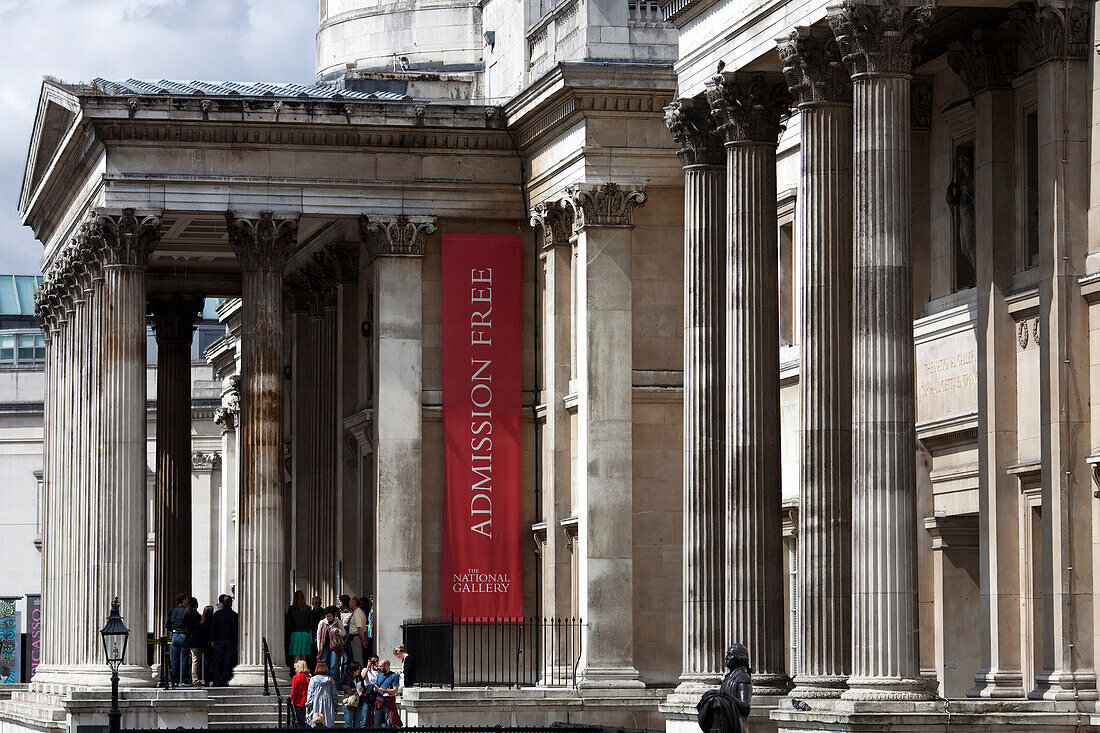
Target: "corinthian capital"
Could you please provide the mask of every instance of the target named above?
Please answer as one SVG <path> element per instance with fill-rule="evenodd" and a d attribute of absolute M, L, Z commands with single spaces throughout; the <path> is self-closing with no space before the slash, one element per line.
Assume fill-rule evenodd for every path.
<path fill-rule="evenodd" d="M 260 212 L 259 218 L 239 217 L 231 211 L 226 211 L 225 216 L 229 241 L 240 262 L 242 271 L 282 271 L 297 242 L 298 216 L 276 219 L 274 213 L 270 211 Z"/>
<path fill-rule="evenodd" d="M 701 95 L 693 98 L 676 99 L 664 109 L 666 124 L 678 148 L 677 153 L 685 166 L 696 165 L 722 165 L 726 161 L 722 142 L 705 96 Z"/>
<path fill-rule="evenodd" d="M 977 29 L 970 40 L 955 40 L 950 43 L 947 58 L 947 63 L 966 85 L 970 94 L 974 95 L 988 89 L 1012 89 L 1012 78 L 1016 75 L 1016 44 L 1012 41 L 993 37 Z"/>
<path fill-rule="evenodd" d="M 726 72 L 715 76 L 707 86 L 707 98 L 719 130 L 724 135 L 726 143 L 753 142 L 776 145 L 790 111 L 791 97 L 782 75 L 762 72 Z"/>
<path fill-rule="evenodd" d="M 831 6 L 828 10 L 829 23 L 834 33 L 844 60 L 853 78 L 868 74 L 895 75 L 909 75 L 912 70 L 915 50 L 923 39 L 924 32 L 931 21 L 935 7 L 933 2 L 912 6 L 903 5 L 899 0 L 883 0 L 875 5 L 854 0 L 844 0 L 840 4 Z"/>
<path fill-rule="evenodd" d="M 777 50 L 783 65 L 783 73 L 795 102 L 800 107 L 805 107 L 834 104 L 850 104 L 852 97 L 852 84 L 840 54 L 839 46 L 830 30 L 816 27 L 796 27 L 787 37 L 777 39 Z"/>
<path fill-rule="evenodd" d="M 558 245 L 568 244 L 572 229 L 572 210 L 562 206 L 560 202 L 547 201 L 536 205 L 531 209 L 530 223 L 533 228 L 541 229 L 543 241 L 543 248 L 548 250 Z"/>
<path fill-rule="evenodd" d="M 158 343 L 175 341 L 190 344 L 197 319 L 203 306 L 203 299 L 195 297 L 175 296 L 151 299 L 149 304 L 151 316 L 149 320 Z"/>
<path fill-rule="evenodd" d="M 1022 3 L 1009 8 L 1009 23 L 1033 66 L 1064 59 L 1082 60 L 1088 57 L 1091 2 L 1074 4 L 1067 10 L 1056 9 L 1048 3 L 1041 6 L 1031 3 Z"/>
<path fill-rule="evenodd" d="M 137 216 L 134 209 L 124 209 L 120 215 L 109 215 L 92 212 L 91 219 L 94 229 L 85 231 L 87 236 L 97 237 L 103 244 L 99 250 L 103 256 L 105 266 L 131 266 L 144 267 L 159 237 L 160 217 L 155 215 Z"/>
<path fill-rule="evenodd" d="M 403 214 L 396 216 L 380 216 L 369 218 L 365 215 L 359 217 L 360 237 L 367 244 L 372 259 L 384 256 L 422 256 L 424 252 L 424 238 L 435 231 L 434 217 L 410 217 Z"/>
<path fill-rule="evenodd" d="M 646 193 L 642 190 L 625 190 L 615 183 L 608 183 L 592 188 L 576 184 L 568 187 L 560 202 L 562 207 L 572 212 L 575 231 L 579 233 L 589 227 L 633 227 L 633 210 L 646 202 Z"/>

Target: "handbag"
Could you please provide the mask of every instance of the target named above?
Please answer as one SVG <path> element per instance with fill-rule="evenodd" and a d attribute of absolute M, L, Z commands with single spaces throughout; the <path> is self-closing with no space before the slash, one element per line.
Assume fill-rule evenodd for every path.
<path fill-rule="evenodd" d="M 346 692 L 342 700 L 342 704 L 349 709 L 358 707 L 360 697 L 357 691 L 353 688 Z"/>

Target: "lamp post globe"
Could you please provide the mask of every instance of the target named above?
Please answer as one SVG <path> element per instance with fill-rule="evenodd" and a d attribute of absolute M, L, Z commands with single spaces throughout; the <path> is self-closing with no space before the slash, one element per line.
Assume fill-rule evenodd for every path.
<path fill-rule="evenodd" d="M 109 733 L 120 733 L 121 714 L 118 704 L 119 697 L 118 692 L 118 670 L 124 659 L 128 641 L 129 631 L 123 622 L 120 613 L 120 600 L 116 597 L 113 601 L 110 613 L 106 623 L 100 632 L 107 662 L 112 671 L 111 681 L 112 685 L 112 705 L 109 715 Z"/>

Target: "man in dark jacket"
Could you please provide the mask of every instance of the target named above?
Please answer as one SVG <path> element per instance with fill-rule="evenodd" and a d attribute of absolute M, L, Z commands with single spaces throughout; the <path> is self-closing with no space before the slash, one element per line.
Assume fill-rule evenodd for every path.
<path fill-rule="evenodd" d="M 187 633 L 188 645 L 190 657 L 190 678 L 188 683 L 193 685 L 201 683 L 202 644 L 199 637 L 199 626 L 201 622 L 201 616 L 198 611 L 198 600 L 192 596 L 188 602 L 188 610 L 184 617 L 184 627 Z"/>
<path fill-rule="evenodd" d="M 183 670 L 189 663 L 188 636 L 185 618 L 189 609 L 188 604 L 188 595 L 181 593 L 176 597 L 177 605 L 170 612 L 165 624 L 165 631 L 170 640 L 171 645 L 170 652 L 171 676 L 173 684 L 180 685 L 183 681 Z"/>
<path fill-rule="evenodd" d="M 231 675 L 233 661 L 235 657 L 238 634 L 239 615 L 232 609 L 233 598 L 225 594 L 222 598 L 222 607 L 213 614 L 210 637 L 214 653 L 214 669 L 212 674 L 214 686 L 223 687 L 227 686 Z"/>

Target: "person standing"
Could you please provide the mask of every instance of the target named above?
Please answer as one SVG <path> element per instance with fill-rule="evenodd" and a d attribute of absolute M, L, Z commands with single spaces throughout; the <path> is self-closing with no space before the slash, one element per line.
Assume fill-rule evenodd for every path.
<path fill-rule="evenodd" d="M 166 621 L 165 630 L 171 641 L 170 661 L 172 682 L 177 685 L 182 685 L 183 677 L 183 671 L 188 655 L 188 639 L 185 618 L 189 609 L 188 604 L 188 595 L 181 593 L 176 598 L 177 606 L 171 610 Z"/>
<path fill-rule="evenodd" d="M 393 653 L 402 664 L 401 677 L 402 687 L 411 687 L 416 685 L 416 661 L 414 657 L 408 653 L 404 644 L 399 644 L 394 648 Z"/>
<path fill-rule="evenodd" d="M 288 663 L 293 665 L 296 659 L 304 659 L 312 654 L 312 634 L 314 627 L 311 623 L 311 613 L 306 604 L 303 590 L 298 590 L 294 593 L 292 605 L 287 609 L 285 624 L 287 640 L 286 650 Z"/>
<path fill-rule="evenodd" d="M 295 675 L 292 680 L 291 691 L 291 701 L 297 728 L 306 728 L 306 709 L 307 691 L 310 679 L 308 667 L 304 660 L 299 659 L 294 664 Z"/>
<path fill-rule="evenodd" d="M 351 597 L 350 602 L 351 613 L 348 623 L 348 634 L 346 646 L 351 658 L 361 669 L 364 661 L 364 648 L 367 638 L 367 618 L 361 606 L 359 597 Z"/>
<path fill-rule="evenodd" d="M 315 645 L 315 632 L 319 625 L 325 616 L 325 609 L 322 605 L 322 601 L 320 596 L 316 595 L 312 597 L 310 612 L 311 654 L 307 661 L 312 669 L 318 658 L 318 651 Z"/>
<path fill-rule="evenodd" d="M 341 668 L 348 658 L 347 649 L 347 642 L 349 638 L 349 628 L 352 611 L 350 604 L 350 595 L 344 594 L 339 596 L 338 618 L 344 634 L 344 648 L 341 653 L 340 662 Z M 338 674 L 338 670 L 334 670 Z"/>
<path fill-rule="evenodd" d="M 396 697 L 399 692 L 400 686 L 399 675 L 390 669 L 390 663 L 388 659 L 383 659 L 380 663 L 379 673 L 374 689 L 378 697 L 374 707 L 373 724 L 376 728 L 402 727 L 396 704 Z"/>
<path fill-rule="evenodd" d="M 337 703 L 337 695 L 335 683 L 330 675 L 328 665 L 321 661 L 316 664 L 314 676 L 309 680 L 306 698 L 306 707 L 307 719 L 311 727 L 318 727 L 333 728 L 335 720 L 335 711 Z"/>
<path fill-rule="evenodd" d="M 188 600 L 188 609 L 184 617 L 184 627 L 186 631 L 190 666 L 190 677 L 187 684 L 194 685 L 201 684 L 202 670 L 201 671 L 202 647 L 199 637 L 199 628 L 201 621 L 201 616 L 198 611 L 198 600 L 191 596 Z"/>
<path fill-rule="evenodd" d="M 205 685 L 210 685 L 212 680 L 213 658 L 211 639 L 210 635 L 214 610 L 212 606 L 206 605 L 203 610 L 197 634 L 199 641 L 202 662 L 201 679 Z"/>
<path fill-rule="evenodd" d="M 233 598 L 228 595 L 223 595 L 221 599 L 222 607 L 213 614 L 211 629 L 211 637 L 214 653 L 214 669 L 213 678 L 214 686 L 226 687 L 230 678 L 237 645 L 239 620 L 238 615 L 232 608 Z"/>
<path fill-rule="evenodd" d="M 337 617 L 337 611 L 336 607 L 330 607 L 326 612 L 324 617 L 318 626 L 316 634 L 316 644 L 318 651 L 318 665 L 322 663 L 335 672 L 339 660 L 344 648 L 344 632 Z"/>

